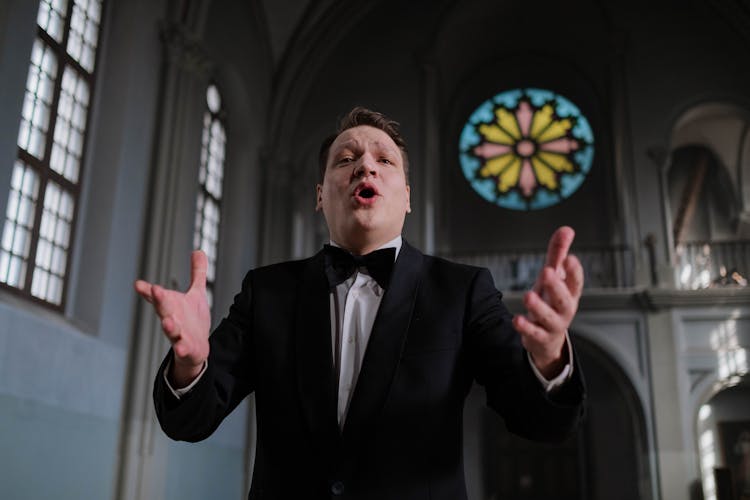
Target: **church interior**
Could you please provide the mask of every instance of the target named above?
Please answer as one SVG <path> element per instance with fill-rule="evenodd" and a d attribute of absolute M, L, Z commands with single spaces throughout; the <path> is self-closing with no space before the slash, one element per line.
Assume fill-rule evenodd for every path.
<path fill-rule="evenodd" d="M 208 283 L 214 325 L 225 315 L 248 268 L 313 255 L 329 239 L 324 220 L 315 210 L 318 147 L 344 113 L 360 104 L 396 119 L 409 146 L 412 213 L 407 216 L 403 237 L 426 253 L 489 268 L 508 308 L 520 313 L 523 295 L 542 265 L 547 240 L 556 227 L 567 224 L 577 231 L 573 249 L 585 268 L 585 289 L 570 333 L 588 385 L 586 416 L 577 434 L 558 445 L 531 443 L 508 433 L 499 417 L 486 408 L 480 386 L 469 393 L 464 414 L 464 468 L 471 500 L 750 500 L 750 286 L 750 2 L 746 0 L 572 0 L 567 2 L 503 0 L 4 0 L 0 7 L 0 206 L 5 207 L 0 256 L 0 496 L 5 499 L 244 499 L 249 489 L 256 441 L 253 398 L 245 400 L 209 439 L 196 444 L 169 441 L 156 422 L 151 395 L 154 374 L 168 347 L 157 318 L 132 289 L 137 277 L 182 290 L 188 286 L 191 250 L 201 247 L 209 257 Z"/>

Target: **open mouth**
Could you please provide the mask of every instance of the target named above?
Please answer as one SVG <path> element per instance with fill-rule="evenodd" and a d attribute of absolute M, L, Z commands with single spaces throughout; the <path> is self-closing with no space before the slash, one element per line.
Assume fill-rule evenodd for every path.
<path fill-rule="evenodd" d="M 376 188 L 369 184 L 365 183 L 360 185 L 356 188 L 354 192 L 354 196 L 358 199 L 363 200 L 372 200 L 379 194 Z"/>

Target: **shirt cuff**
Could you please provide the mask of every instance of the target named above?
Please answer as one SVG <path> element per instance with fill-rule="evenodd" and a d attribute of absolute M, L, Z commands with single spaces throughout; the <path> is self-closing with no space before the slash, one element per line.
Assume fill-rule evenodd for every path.
<path fill-rule="evenodd" d="M 568 355 L 568 362 L 557 376 L 550 380 L 546 379 L 536 367 L 531 357 L 530 353 L 527 352 L 527 357 L 532 370 L 535 375 L 540 382 L 547 393 L 548 393 L 564 384 L 564 383 L 570 379 L 573 373 L 573 351 L 568 332 L 566 330 L 566 343 Z"/>
<path fill-rule="evenodd" d="M 167 363 L 163 372 L 163 377 L 166 384 L 169 389 L 176 399 L 181 399 L 181 397 L 188 393 L 197 383 L 201 378 L 205 372 L 207 368 L 207 360 L 205 361 L 200 373 L 196 377 L 189 385 L 183 388 L 173 388 L 168 379 L 168 374 L 171 368 L 172 360 L 170 359 Z"/>

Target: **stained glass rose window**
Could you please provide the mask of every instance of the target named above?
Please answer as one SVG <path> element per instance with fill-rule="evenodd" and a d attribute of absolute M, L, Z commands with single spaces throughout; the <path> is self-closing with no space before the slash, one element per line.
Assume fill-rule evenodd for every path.
<path fill-rule="evenodd" d="M 551 206 L 572 195 L 583 183 L 592 166 L 594 150 L 594 137 L 588 121 L 571 101 L 547 89 L 526 88 L 502 92 L 481 104 L 470 116 L 461 133 L 459 145 L 461 166 L 465 177 L 477 193 L 489 202 L 514 210 L 533 210 Z"/>

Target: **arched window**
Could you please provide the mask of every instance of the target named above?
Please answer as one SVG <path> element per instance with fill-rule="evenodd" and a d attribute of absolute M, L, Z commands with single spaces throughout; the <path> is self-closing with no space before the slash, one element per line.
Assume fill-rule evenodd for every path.
<path fill-rule="evenodd" d="M 208 258 L 207 283 L 207 290 L 209 305 L 213 305 L 213 296 L 216 274 L 216 264 L 221 214 L 222 186 L 224 167 L 226 136 L 223 120 L 223 109 L 221 96 L 216 86 L 212 84 L 207 87 L 202 139 L 202 145 L 199 175 L 199 186 L 197 198 L 194 239 L 194 248 L 204 251 Z"/>
<path fill-rule="evenodd" d="M 664 171 L 665 195 L 668 199 L 669 215 L 668 221 L 674 246 L 677 285 L 683 289 L 700 289 L 710 287 L 747 287 L 750 268 L 750 244 L 747 227 L 747 199 L 744 187 L 747 169 L 747 158 L 740 153 L 745 150 L 750 120 L 746 111 L 732 104 L 720 103 L 705 103 L 687 110 L 676 123 L 672 133 L 672 149 Z"/>
<path fill-rule="evenodd" d="M 81 170 L 85 151 L 86 131 L 94 79 L 95 64 L 102 10 L 102 0 L 41 0 L 37 17 L 37 36 L 33 45 L 17 142 L 18 152 L 13 170 L 4 227 L 0 244 L 0 282 L 24 294 L 61 309 L 64 303 L 80 189 Z"/>

